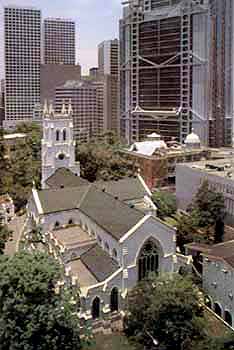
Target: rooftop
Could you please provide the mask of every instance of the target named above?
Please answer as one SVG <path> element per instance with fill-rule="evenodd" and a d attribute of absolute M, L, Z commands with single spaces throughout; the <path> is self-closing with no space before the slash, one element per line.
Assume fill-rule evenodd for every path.
<path fill-rule="evenodd" d="M 103 281 L 109 277 L 116 271 L 120 268 L 116 261 L 111 258 L 105 251 L 96 244 L 95 246 L 91 247 L 88 251 L 81 255 L 81 261 L 95 278 L 98 282 L 102 282 Z"/>
<path fill-rule="evenodd" d="M 94 185 L 88 184 L 90 185 L 83 185 L 79 187 L 58 189 L 53 189 L 38 191 L 37 192 L 39 199 L 39 206 L 41 206 L 42 212 L 45 214 L 56 212 L 67 211 L 75 209 L 78 209 L 93 220 L 98 225 L 101 227 L 116 239 L 118 240 L 140 221 L 144 216 L 145 214 L 133 208 L 109 194 L 100 190 Z"/>
<path fill-rule="evenodd" d="M 78 187 L 83 185 L 87 185 L 90 183 L 86 180 L 81 178 L 82 177 L 77 176 L 68 169 L 64 168 L 58 168 L 52 176 L 47 179 L 46 184 L 52 189 L 57 189 L 63 187 Z"/>
<path fill-rule="evenodd" d="M 217 244 L 210 248 L 210 249 L 205 255 L 211 258 L 215 258 L 222 259 L 228 263 L 231 267 L 234 267 L 234 240 L 223 243 Z"/>
<path fill-rule="evenodd" d="M 183 165 L 198 171 L 201 171 L 212 175 L 229 178 L 230 179 L 234 179 L 234 162 L 233 158 L 228 158 L 216 160 L 211 160 L 201 161 L 190 163 L 183 164 Z"/>
<path fill-rule="evenodd" d="M 68 263 L 67 266 L 71 268 L 72 275 L 77 276 L 78 278 L 79 283 L 81 287 L 85 287 L 99 283 L 95 277 L 82 262 L 80 259 L 78 259 Z"/>
<path fill-rule="evenodd" d="M 78 226 L 72 226 L 62 229 L 60 229 L 53 231 L 53 234 L 59 242 L 60 242 L 65 246 L 69 248 L 69 247 L 82 243 L 90 242 L 93 240 L 89 235 L 88 233 L 84 231 L 81 227 L 77 225 Z"/>

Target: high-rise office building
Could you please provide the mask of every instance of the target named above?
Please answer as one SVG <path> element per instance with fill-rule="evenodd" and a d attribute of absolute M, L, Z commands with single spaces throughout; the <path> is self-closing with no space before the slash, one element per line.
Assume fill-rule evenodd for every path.
<path fill-rule="evenodd" d="M 114 76 L 118 76 L 119 66 L 119 62 L 118 58 L 119 54 L 119 43 L 118 39 L 113 39 L 115 40 L 108 40 L 104 41 L 98 45 L 98 65 L 99 73 L 102 74 L 108 74 Z"/>
<path fill-rule="evenodd" d="M 104 41 L 98 45 L 98 70 L 100 79 L 104 82 L 104 130 L 111 130 L 119 134 L 119 42 L 117 38 L 113 40 Z"/>
<path fill-rule="evenodd" d="M 82 81 L 68 81 L 64 84 L 56 88 L 56 93 L 55 100 L 56 106 L 56 111 L 60 111 L 64 102 L 70 101 L 73 111 L 74 137 L 80 142 L 88 142 L 91 138 L 96 137 L 102 132 L 103 118 L 103 94 L 102 89 L 101 82 L 97 82 L 93 81 L 84 80 Z"/>
<path fill-rule="evenodd" d="M 43 31 L 43 58 L 44 64 L 54 64 L 75 65 L 76 61 L 76 48 L 75 37 L 76 27 L 75 22 L 70 20 L 58 18 L 49 18 L 44 20 Z"/>
<path fill-rule="evenodd" d="M 40 102 L 40 75 L 41 53 L 41 11 L 31 8 L 5 7 L 4 12 L 5 52 L 5 114 L 4 127 L 9 128 L 14 127 L 17 122 L 32 120 L 34 106 Z"/>
<path fill-rule="evenodd" d="M 207 143 L 209 126 L 208 115 L 208 89 L 209 25 L 209 0 L 186 1 L 178 0 L 130 0 L 124 4 L 123 18 L 120 22 L 120 82 L 121 134 L 129 143 L 143 139 L 152 132 L 157 131 L 167 140 L 173 137 L 182 143 L 193 127 L 203 143 Z"/>
<path fill-rule="evenodd" d="M 234 9 L 233 0 L 210 0 L 210 12 L 211 16 L 210 21 L 210 53 L 209 57 L 210 65 L 209 90 L 209 117 L 210 121 L 209 136 L 209 143 L 211 147 L 232 146 L 233 130 L 234 106 L 233 81 L 233 76 L 234 70 L 233 66 L 234 58 L 233 25 L 234 15 L 233 13 Z"/>

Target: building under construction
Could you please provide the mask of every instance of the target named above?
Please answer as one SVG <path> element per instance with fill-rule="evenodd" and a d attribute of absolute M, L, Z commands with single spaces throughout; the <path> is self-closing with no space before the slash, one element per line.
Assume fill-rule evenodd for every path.
<path fill-rule="evenodd" d="M 203 144 L 207 144 L 209 140 L 213 140 L 216 136 L 212 138 L 212 132 L 218 116 L 214 105 L 216 99 L 214 93 L 217 89 L 216 85 L 224 83 L 223 78 L 221 83 L 215 79 L 217 74 L 214 70 L 216 52 L 213 46 L 218 43 L 214 33 L 217 17 L 215 2 L 233 2 L 229 0 L 130 0 L 123 2 L 123 18 L 120 22 L 120 43 L 121 125 L 121 134 L 129 143 L 144 139 L 147 134 L 157 130 L 166 139 L 173 137 L 182 142 L 191 130 L 193 128 L 200 137 Z M 224 131 L 222 141 L 224 146 L 226 134 Z M 231 126 L 225 122 L 223 128 Z M 223 64 L 219 57 L 217 64 Z M 225 42 L 226 47 L 228 43 L 227 36 Z M 224 26 L 225 19 L 220 21 Z M 221 14 L 226 16 L 227 12 Z M 213 35 L 213 42 L 210 41 Z M 221 117 L 226 118 L 225 114 Z"/>

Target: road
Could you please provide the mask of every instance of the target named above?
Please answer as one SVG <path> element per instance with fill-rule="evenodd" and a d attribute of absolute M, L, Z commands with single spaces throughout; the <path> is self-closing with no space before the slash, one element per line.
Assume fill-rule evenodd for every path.
<path fill-rule="evenodd" d="M 26 217 L 25 215 L 17 217 L 16 217 L 11 221 L 9 225 L 9 229 L 13 231 L 12 241 L 7 242 L 5 249 L 5 254 L 11 256 L 18 250 L 21 234 L 24 224 Z"/>

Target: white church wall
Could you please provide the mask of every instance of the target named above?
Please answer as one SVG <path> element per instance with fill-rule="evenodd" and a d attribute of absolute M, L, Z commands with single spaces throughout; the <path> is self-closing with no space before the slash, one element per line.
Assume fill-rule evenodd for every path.
<path fill-rule="evenodd" d="M 138 280 L 138 258 L 142 248 L 146 242 L 150 239 L 154 241 L 159 250 L 159 272 L 173 272 L 173 257 L 176 253 L 175 230 L 164 224 L 159 221 L 156 221 L 153 217 L 149 217 L 146 222 L 141 225 L 127 240 L 123 242 L 122 246 L 123 258 L 122 256 L 123 267 L 125 270 L 128 277 L 126 283 L 128 289 L 134 287 Z"/>

